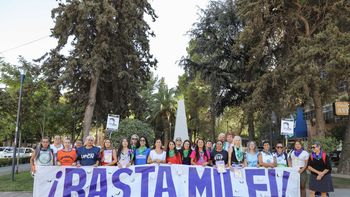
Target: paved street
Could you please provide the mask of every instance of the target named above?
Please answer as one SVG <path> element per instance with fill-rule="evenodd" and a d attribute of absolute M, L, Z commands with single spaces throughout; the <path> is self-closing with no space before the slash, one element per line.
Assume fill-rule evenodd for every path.
<path fill-rule="evenodd" d="M 11 174 L 12 168 L 12 166 L 7 166 L 5 167 L 0 167 L 0 176 L 4 175 Z M 19 172 L 28 171 L 30 170 L 30 164 L 20 164 L 18 168 Z"/>

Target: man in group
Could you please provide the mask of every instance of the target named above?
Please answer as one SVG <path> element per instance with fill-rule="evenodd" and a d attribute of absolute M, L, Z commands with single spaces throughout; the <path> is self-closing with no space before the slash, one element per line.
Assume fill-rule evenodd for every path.
<path fill-rule="evenodd" d="M 57 155 L 58 151 L 64 148 L 64 147 L 61 142 L 61 137 L 58 135 L 57 134 L 54 138 L 54 143 L 50 145 L 50 149 L 53 151 L 54 157 L 54 162 L 56 166 L 57 159 Z"/>
<path fill-rule="evenodd" d="M 234 135 L 232 131 L 230 131 L 226 133 L 226 141 L 224 145 L 223 149 L 227 151 L 233 146 L 234 146 L 234 144 L 233 139 Z"/>
<path fill-rule="evenodd" d="M 226 137 L 225 133 L 220 133 L 218 136 L 217 140 L 222 142 L 223 146 L 224 151 L 225 150 L 228 150 L 228 143 L 226 141 Z M 216 144 L 214 144 L 213 147 L 214 151 L 216 148 Z"/>
<path fill-rule="evenodd" d="M 83 146 L 83 141 L 81 139 L 77 139 L 79 140 L 76 140 L 74 148 L 77 149 Z"/>
<path fill-rule="evenodd" d="M 78 167 L 81 166 L 93 166 L 95 167 L 99 165 L 100 159 L 100 148 L 94 146 L 94 137 L 92 136 L 87 136 L 85 140 L 86 140 L 85 145 L 77 149 L 77 161 L 76 163 Z"/>
<path fill-rule="evenodd" d="M 182 141 L 181 137 L 177 137 L 175 141 L 176 145 L 176 148 L 178 151 L 182 149 Z"/>

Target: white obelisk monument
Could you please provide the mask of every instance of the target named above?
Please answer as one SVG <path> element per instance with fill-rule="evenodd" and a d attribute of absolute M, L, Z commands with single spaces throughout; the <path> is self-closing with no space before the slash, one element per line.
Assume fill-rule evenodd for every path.
<path fill-rule="evenodd" d="M 187 139 L 189 139 L 188 132 L 186 114 L 184 100 L 179 100 L 178 102 L 178 106 L 177 110 L 175 127 L 174 138 L 174 142 L 177 137 L 181 137 L 182 141 L 182 142 Z"/>

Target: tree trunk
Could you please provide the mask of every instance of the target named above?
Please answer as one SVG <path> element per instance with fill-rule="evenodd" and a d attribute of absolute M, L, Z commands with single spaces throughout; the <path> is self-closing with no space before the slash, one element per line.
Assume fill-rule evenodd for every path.
<path fill-rule="evenodd" d="M 249 138 L 252 142 L 253 141 L 255 136 L 254 125 L 254 112 L 251 110 L 249 110 L 247 115 L 248 117 L 247 116 L 248 126 L 248 130 Z"/>
<path fill-rule="evenodd" d="M 347 129 L 345 134 L 344 141 L 342 144 L 342 149 L 340 162 L 337 173 L 342 174 L 350 174 L 350 79 L 347 84 L 347 89 L 349 105 L 349 111 L 348 118 Z"/>
<path fill-rule="evenodd" d="M 212 86 L 211 91 L 211 104 L 210 117 L 211 115 L 210 120 L 210 127 L 212 136 L 212 140 L 215 141 L 216 137 L 215 132 L 216 114 L 215 101 L 215 94 L 216 96 L 215 89 L 214 91 Z"/>
<path fill-rule="evenodd" d="M 313 91 L 312 97 L 313 95 L 313 100 L 315 108 L 316 122 L 316 132 L 318 136 L 323 136 L 324 138 L 326 129 L 325 126 L 325 122 L 323 112 L 323 107 L 320 93 L 319 92 L 319 88 L 317 84 L 316 87 Z"/>
<path fill-rule="evenodd" d="M 91 124 L 94 111 L 94 109 L 96 101 L 97 88 L 100 75 L 99 71 L 96 71 L 96 73 L 93 73 L 91 79 L 90 87 L 89 92 L 88 103 L 85 109 L 83 124 L 83 136 L 85 142 L 85 139 L 89 134 L 91 128 Z"/>

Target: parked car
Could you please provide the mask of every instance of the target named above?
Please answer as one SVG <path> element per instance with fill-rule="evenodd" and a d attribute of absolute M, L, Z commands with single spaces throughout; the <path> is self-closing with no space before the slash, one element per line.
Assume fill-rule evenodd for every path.
<path fill-rule="evenodd" d="M 336 151 L 331 152 L 330 155 L 331 161 L 336 162 L 338 162 L 340 159 L 341 155 L 341 151 L 336 150 Z"/>
<path fill-rule="evenodd" d="M 4 155 L 13 148 L 9 147 L 0 147 L 0 158 L 4 158 Z"/>
<path fill-rule="evenodd" d="M 31 157 L 32 153 L 34 150 L 32 148 L 26 147 L 20 147 L 22 148 L 17 149 L 16 154 L 17 156 L 19 152 L 19 157 Z M 4 152 L 4 158 L 12 158 L 13 156 L 13 149 L 12 147 L 7 151 L 6 152 L 5 154 Z"/>

